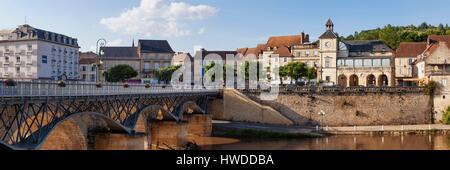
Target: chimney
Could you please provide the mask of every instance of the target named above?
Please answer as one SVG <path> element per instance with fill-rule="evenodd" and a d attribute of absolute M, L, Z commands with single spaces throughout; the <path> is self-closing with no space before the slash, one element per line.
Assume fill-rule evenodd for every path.
<path fill-rule="evenodd" d="M 305 38 L 305 42 L 308 43 L 310 42 L 309 35 L 310 34 L 306 34 Z"/>

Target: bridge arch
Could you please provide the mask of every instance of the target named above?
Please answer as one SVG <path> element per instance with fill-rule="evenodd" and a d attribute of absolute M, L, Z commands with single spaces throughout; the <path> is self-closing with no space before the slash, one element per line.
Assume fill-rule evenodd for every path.
<path fill-rule="evenodd" d="M 57 123 L 34 149 L 49 150 L 84 150 L 88 149 L 88 134 L 90 131 L 101 132 L 107 132 L 122 133 L 126 134 L 131 133 L 130 129 L 121 125 L 121 124 L 102 114 L 93 112 L 83 112 L 74 114 Z"/>

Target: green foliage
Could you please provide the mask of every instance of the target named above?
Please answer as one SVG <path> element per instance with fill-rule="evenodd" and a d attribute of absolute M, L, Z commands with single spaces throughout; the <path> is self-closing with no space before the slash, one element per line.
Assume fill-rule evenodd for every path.
<path fill-rule="evenodd" d="M 290 77 L 291 79 L 296 81 L 297 80 L 301 78 L 303 78 L 309 80 L 315 79 L 317 77 L 317 73 L 315 68 L 309 67 L 304 63 L 302 62 L 291 62 L 287 64 L 287 65 L 279 67 L 278 71 L 279 79 L 280 77 L 280 82 L 283 83 L 283 80 L 281 80 L 285 77 Z"/>
<path fill-rule="evenodd" d="M 179 66 L 171 66 L 164 68 L 159 69 L 156 73 L 157 73 L 158 80 L 161 82 L 168 83 L 171 81 L 173 73 L 182 67 L 180 66 L 182 65 L 177 65 Z"/>
<path fill-rule="evenodd" d="M 120 82 L 137 76 L 138 74 L 138 72 L 134 70 L 131 66 L 127 65 L 118 65 L 116 66 L 111 68 L 105 72 L 105 75 L 106 81 L 111 82 Z"/>
<path fill-rule="evenodd" d="M 205 70 L 205 76 L 210 77 L 213 82 L 215 82 L 216 76 L 215 74 L 211 73 L 208 73 L 209 70 L 214 68 L 215 67 L 215 63 L 213 62 L 208 63 L 210 64 L 205 65 L 204 72 Z M 226 81 L 226 70 L 229 69 L 235 70 L 234 67 L 227 65 L 223 65 L 223 78 L 225 83 Z M 213 74 L 214 75 L 207 75 L 209 74 Z M 236 71 L 233 72 L 236 74 Z"/>
<path fill-rule="evenodd" d="M 445 112 L 444 111 L 443 118 L 443 123 L 447 125 L 450 125 L 450 108 L 449 106 Z"/>
<path fill-rule="evenodd" d="M 342 37 L 342 39 L 347 40 L 381 40 L 393 49 L 397 49 L 401 41 L 402 42 L 422 42 L 426 41 L 427 37 L 430 35 L 450 35 L 450 28 L 446 25 L 440 24 L 437 26 L 433 26 L 426 23 L 423 23 L 418 26 L 411 25 L 407 26 L 397 26 L 387 25 L 382 28 L 379 28 L 371 30 L 366 30 L 359 32 L 355 32 L 354 35 L 350 35 L 346 37 Z"/>
<path fill-rule="evenodd" d="M 432 81 L 427 84 L 423 85 L 424 89 L 424 93 L 427 95 L 429 95 L 434 96 L 437 88 L 437 83 L 434 81 Z"/>

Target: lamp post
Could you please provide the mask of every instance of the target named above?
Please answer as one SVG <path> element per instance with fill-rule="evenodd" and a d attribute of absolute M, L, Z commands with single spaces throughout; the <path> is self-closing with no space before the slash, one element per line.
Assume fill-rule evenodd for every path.
<path fill-rule="evenodd" d="M 325 125 L 321 125 L 324 123 L 324 118 L 326 114 L 322 109 L 318 114 L 320 117 L 320 123 L 319 121 L 320 126 L 324 127 L 323 126 Z"/>
<path fill-rule="evenodd" d="M 99 62 L 94 64 L 94 65 L 96 72 L 96 80 L 94 81 L 99 82 L 99 75 L 100 71 L 99 69 L 102 64 L 103 64 L 102 59 L 102 55 L 103 53 L 101 49 L 102 47 L 106 47 L 107 43 L 106 39 L 102 38 L 101 38 L 97 41 L 96 46 L 97 53 L 99 60 Z"/>

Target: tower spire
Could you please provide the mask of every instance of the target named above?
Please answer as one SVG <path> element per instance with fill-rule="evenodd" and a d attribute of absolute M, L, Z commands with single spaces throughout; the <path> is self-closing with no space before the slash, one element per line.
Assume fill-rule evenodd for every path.
<path fill-rule="evenodd" d="M 331 19 L 332 18 L 328 19 L 327 23 L 326 24 L 326 29 L 330 31 L 333 31 L 334 27 L 334 25 Z"/>
<path fill-rule="evenodd" d="M 135 47 L 135 39 L 133 37 L 132 43 L 132 47 Z"/>

